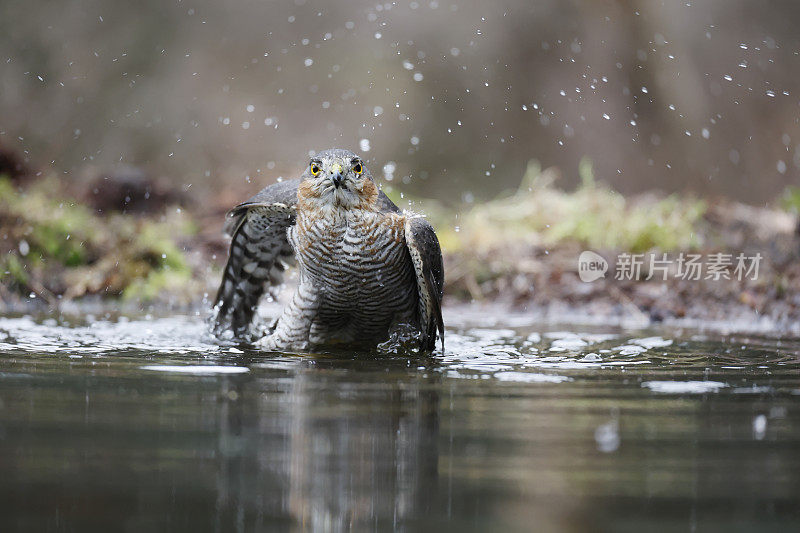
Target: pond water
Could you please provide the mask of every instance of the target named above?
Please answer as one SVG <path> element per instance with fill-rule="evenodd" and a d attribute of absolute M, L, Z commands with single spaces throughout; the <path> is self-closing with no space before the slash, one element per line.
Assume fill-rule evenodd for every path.
<path fill-rule="evenodd" d="M 800 530 L 800 341 L 757 338 L 706 336 L 679 331 L 541 327 L 518 316 L 491 316 L 454 312 L 448 318 L 446 352 L 429 357 L 372 356 L 351 354 L 271 355 L 212 341 L 198 317 L 45 319 L 0 317 L 0 530 L 156 530 L 367 529 L 623 531 L 659 530 L 742 531 Z"/>

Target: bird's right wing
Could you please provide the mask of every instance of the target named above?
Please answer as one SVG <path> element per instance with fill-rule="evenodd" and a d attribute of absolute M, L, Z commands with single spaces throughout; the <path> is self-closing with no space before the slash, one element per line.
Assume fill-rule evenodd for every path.
<path fill-rule="evenodd" d="M 279 286 L 283 280 L 283 272 L 287 265 L 294 263 L 294 253 L 287 237 L 287 229 L 295 223 L 299 179 L 277 183 L 267 187 L 249 200 L 233 208 L 227 215 L 226 231 L 232 238 L 228 260 L 223 273 L 223 278 L 215 299 L 214 331 L 218 336 L 231 329 L 236 338 L 245 338 L 249 336 L 251 323 L 261 297 L 267 289 Z"/>
<path fill-rule="evenodd" d="M 435 347 L 437 331 L 441 339 L 442 345 L 444 351 L 444 327 L 441 309 L 441 304 L 443 296 L 444 274 L 443 261 L 439 242 L 432 227 L 424 218 L 417 216 L 408 216 L 406 220 L 405 233 L 406 245 L 411 256 L 416 275 L 420 318 L 422 330 L 422 349 L 432 351 Z"/>

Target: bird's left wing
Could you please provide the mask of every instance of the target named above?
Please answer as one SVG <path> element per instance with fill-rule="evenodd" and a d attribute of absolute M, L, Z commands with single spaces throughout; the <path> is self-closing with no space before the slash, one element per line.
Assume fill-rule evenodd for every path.
<path fill-rule="evenodd" d="M 247 201 L 233 208 L 227 215 L 226 231 L 232 238 L 228 259 L 215 301 L 214 332 L 219 335 L 230 329 L 237 338 L 248 337 L 251 323 L 261 297 L 267 289 L 281 285 L 286 265 L 294 263 L 294 253 L 287 237 L 287 229 L 295 223 L 297 192 L 300 180 L 292 180 L 277 183 L 267 187 Z"/>
<path fill-rule="evenodd" d="M 441 304 L 443 295 L 444 275 L 442 254 L 438 240 L 432 227 L 424 218 L 417 216 L 409 216 L 406 221 L 405 228 L 406 245 L 410 253 L 416 274 L 422 332 L 422 349 L 431 351 L 435 348 L 437 329 L 442 343 L 442 350 L 444 350 L 444 327 L 441 310 Z"/>

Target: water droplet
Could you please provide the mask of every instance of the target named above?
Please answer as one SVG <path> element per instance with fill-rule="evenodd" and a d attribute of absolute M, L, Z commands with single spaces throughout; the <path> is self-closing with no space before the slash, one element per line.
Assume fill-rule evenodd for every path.
<path fill-rule="evenodd" d="M 605 424 L 598 426 L 595 431 L 595 438 L 598 450 L 605 453 L 610 453 L 616 451 L 620 445 L 619 426 L 617 421 L 614 420 Z"/>
<path fill-rule="evenodd" d="M 383 167 L 384 179 L 387 181 L 392 181 L 394 176 L 393 176 L 396 169 L 396 163 L 392 161 L 388 161 Z"/>
<path fill-rule="evenodd" d="M 756 440 L 761 440 L 765 437 L 767 426 L 767 419 L 765 415 L 761 414 L 753 418 L 753 435 Z"/>

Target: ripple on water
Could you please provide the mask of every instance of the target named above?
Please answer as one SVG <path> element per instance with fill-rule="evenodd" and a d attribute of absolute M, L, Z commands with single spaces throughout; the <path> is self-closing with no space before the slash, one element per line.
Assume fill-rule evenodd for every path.
<path fill-rule="evenodd" d="M 572 381 L 572 379 L 566 376 L 546 374 L 525 372 L 527 373 L 517 372 L 499 372 L 494 374 L 494 378 L 501 381 L 519 382 L 526 383 L 561 383 L 567 381 Z"/>
<path fill-rule="evenodd" d="M 146 365 L 139 368 L 144 370 L 185 374 L 203 375 L 224 374 L 236 374 L 247 373 L 251 370 L 247 367 L 212 365 Z"/>
<path fill-rule="evenodd" d="M 686 528 L 690 516 L 699 516 L 707 526 L 731 524 L 730 508 L 749 510 L 743 529 L 795 530 L 800 415 L 800 343 L 791 340 L 696 338 L 664 331 L 555 330 L 535 324 L 507 325 L 497 314 L 498 330 L 478 320 L 447 328 L 447 352 L 424 356 L 405 353 L 355 354 L 344 351 L 297 355 L 266 353 L 244 345 L 215 341 L 200 317 L 140 318 L 125 320 L 0 318 L 0 455 L 13 471 L 7 484 L 14 503 L 45 529 L 53 524 L 72 524 L 62 513 L 71 508 L 119 522 L 119 501 L 143 502 L 124 517 L 131 523 L 219 524 L 218 529 L 257 529 L 266 522 L 322 529 L 406 528 L 429 523 L 452 529 L 523 529 L 535 522 L 540 529 L 563 529 L 563 524 L 598 524 L 595 529 L 618 530 L 639 522 L 644 508 L 667 529 Z M 89 507 L 115 494 L 109 505 Z"/>
<path fill-rule="evenodd" d="M 123 318 L 115 322 L 100 319 L 87 326 L 71 326 L 59 325 L 51 320 L 38 322 L 29 317 L 13 318 L 0 318 L 0 331 L 5 334 L 4 342 L 0 342 L 0 351 L 19 350 L 37 352 L 84 354 L 99 354 L 133 350 L 162 354 L 211 354 L 229 350 L 229 346 L 219 344 L 211 336 L 202 320 L 192 317 L 179 316 L 147 320 L 130 320 Z"/>
<path fill-rule="evenodd" d="M 717 392 L 721 389 L 729 386 L 725 383 L 714 381 L 649 381 L 642 383 L 642 387 L 647 388 L 654 392 L 668 394 L 700 394 Z"/>
<path fill-rule="evenodd" d="M 532 330 L 530 325 L 513 328 L 471 327 L 464 323 L 456 330 L 447 330 L 447 352 L 434 354 L 429 365 L 412 365 L 408 367 L 437 372 L 450 379 L 475 379 L 543 386 L 619 375 L 623 372 L 640 374 L 638 379 L 626 380 L 627 385 L 658 394 L 703 394 L 727 391 L 737 394 L 772 394 L 780 390 L 770 383 L 744 378 L 746 370 L 756 365 L 782 365 L 794 368 L 798 365 L 797 346 L 793 352 L 765 342 L 757 346 L 762 349 L 758 356 L 744 344 L 689 337 L 680 341 L 662 336 L 632 336 L 622 333 Z M 168 318 L 103 320 L 77 325 L 51 319 L 39 321 L 29 317 L 0 318 L 0 354 L 15 355 L 22 353 L 64 355 L 66 360 L 81 364 L 81 359 L 123 354 L 132 363 L 139 357 L 146 363 L 135 366 L 143 371 L 195 375 L 242 374 L 257 370 L 264 372 L 282 369 L 292 372 L 313 363 L 317 356 L 298 358 L 292 355 L 265 354 L 219 341 L 209 334 L 206 324 L 197 316 L 177 316 Z M 710 366 L 725 376 L 725 380 L 710 380 L 707 373 Z M 336 356 L 326 356 L 325 361 L 336 361 Z M 152 360 L 163 355 L 161 362 Z"/>

